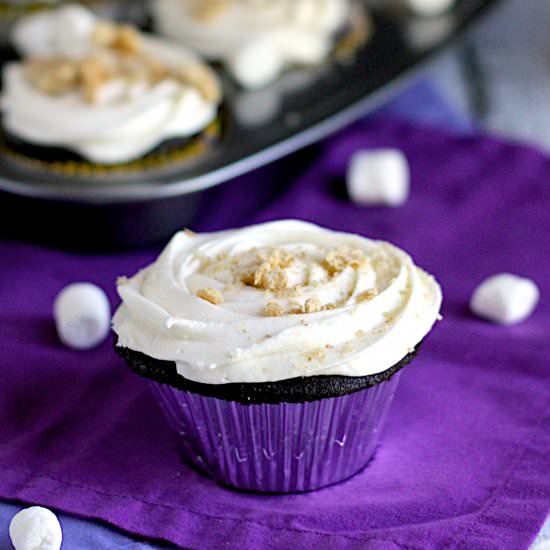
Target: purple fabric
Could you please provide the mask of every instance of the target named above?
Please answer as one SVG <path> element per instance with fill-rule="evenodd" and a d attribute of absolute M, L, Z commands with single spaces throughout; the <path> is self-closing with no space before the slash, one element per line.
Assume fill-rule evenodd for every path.
<path fill-rule="evenodd" d="M 373 456 L 401 374 L 397 372 L 391 379 L 367 389 L 343 396 L 301 403 L 255 404 L 243 404 L 181 391 L 166 384 L 150 383 L 179 442 L 183 457 L 214 479 L 240 489 L 276 493 L 294 493 L 317 489 L 345 480 L 364 468 Z"/>
<path fill-rule="evenodd" d="M 97 256 L 81 256 L 14 243 L 0 243 L 0 373 L 0 497 L 42 504 L 86 517 L 102 519 L 129 532 L 172 542 L 190 548 L 214 548 L 225 542 L 234 547 L 375 548 L 526 548 L 541 526 L 550 505 L 550 251 L 550 213 L 549 160 L 532 149 L 509 145 L 490 138 L 459 138 L 395 121 L 356 125 L 335 138 L 289 159 L 210 191 L 195 229 L 204 230 L 293 216 L 391 241 L 411 251 L 418 263 L 436 275 L 445 290 L 444 320 L 427 340 L 418 359 L 403 371 L 379 450 L 368 468 L 347 482 L 314 493 L 285 496 L 260 496 L 232 491 L 216 485 L 181 462 L 174 439 L 144 381 L 129 372 L 111 350 L 112 340 L 92 352 L 72 352 L 57 342 L 50 314 L 53 298 L 65 283 L 87 279 L 104 287 L 115 305 L 114 279 L 117 275 L 130 274 L 153 259 L 159 250 Z M 412 164 L 412 198 L 400 209 L 358 208 L 349 203 L 342 192 L 346 162 L 353 150 L 375 146 L 402 147 Z M 471 291 L 483 278 L 497 271 L 510 271 L 533 278 L 541 288 L 541 303 L 532 318 L 519 326 L 504 328 L 474 319 L 466 308 Z"/>

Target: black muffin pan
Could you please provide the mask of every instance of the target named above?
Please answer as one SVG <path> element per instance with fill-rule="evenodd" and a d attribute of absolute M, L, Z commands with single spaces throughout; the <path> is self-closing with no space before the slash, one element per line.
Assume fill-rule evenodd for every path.
<path fill-rule="evenodd" d="M 93 249 L 130 247 L 164 239 L 184 225 L 192 222 L 201 192 L 319 140 L 369 112 L 390 98 L 429 58 L 456 39 L 464 30 L 489 10 L 499 0 L 459 0 L 453 10 L 439 17 L 421 18 L 405 13 L 373 10 L 374 29 L 370 40 L 344 61 L 331 59 L 318 68 L 289 71 L 273 84 L 259 91 L 247 91 L 240 88 L 220 69 L 224 98 L 218 136 L 200 154 L 147 167 L 96 172 L 91 170 L 70 174 L 13 154 L 0 136 L 0 236 L 42 241 L 48 244 Z"/>

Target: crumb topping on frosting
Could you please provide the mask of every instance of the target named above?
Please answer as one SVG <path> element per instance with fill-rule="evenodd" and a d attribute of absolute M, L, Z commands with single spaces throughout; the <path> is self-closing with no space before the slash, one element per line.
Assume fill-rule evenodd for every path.
<path fill-rule="evenodd" d="M 232 2 L 231 0 L 200 0 L 195 6 L 193 10 L 193 16 L 196 20 L 208 22 L 214 20 L 225 12 L 231 6 Z"/>
<path fill-rule="evenodd" d="M 378 291 L 376 288 L 372 288 L 362 292 L 356 297 L 356 302 L 359 303 L 371 300 L 378 295 Z"/>
<path fill-rule="evenodd" d="M 311 314 L 332 311 L 349 303 L 360 304 L 374 299 L 378 294 L 374 279 L 370 288 L 363 289 L 354 287 L 354 280 L 360 275 L 373 278 L 374 270 L 370 260 L 363 251 L 357 248 L 347 247 L 320 249 L 311 254 L 308 250 L 298 247 L 272 247 L 259 249 L 254 248 L 235 255 L 220 254 L 202 259 L 201 274 L 211 276 L 224 285 L 224 291 L 230 297 L 239 293 L 243 288 L 256 292 L 257 300 L 263 303 L 263 315 L 270 317 Z M 381 264 L 382 260 L 373 256 L 373 260 Z M 332 289 L 329 294 L 323 293 L 323 289 Z"/>
<path fill-rule="evenodd" d="M 331 276 L 341 272 L 348 266 L 357 269 L 363 265 L 367 261 L 364 253 L 360 249 L 340 248 L 330 250 L 326 257 L 322 260 L 322 265 Z"/>
<path fill-rule="evenodd" d="M 290 283 L 287 268 L 292 264 L 294 260 L 293 256 L 281 249 L 274 249 L 267 252 L 267 258 L 265 253 L 259 253 L 257 257 L 258 264 L 250 271 L 248 271 L 241 276 L 241 281 L 246 285 L 265 290 L 284 290 L 290 288 Z"/>
<path fill-rule="evenodd" d="M 107 48 L 131 55 L 137 54 L 142 48 L 142 43 L 140 34 L 138 30 L 130 25 L 117 25 L 111 22 L 101 21 L 96 25 L 92 35 L 92 42 L 100 47 Z"/>
<path fill-rule="evenodd" d="M 203 288 L 198 291 L 197 294 L 198 297 L 215 305 L 221 304 L 224 300 L 222 294 L 218 290 L 211 288 Z"/>
<path fill-rule="evenodd" d="M 285 315 L 286 312 L 284 308 L 279 304 L 275 302 L 268 302 L 265 307 L 264 310 L 266 316 L 273 317 L 277 317 Z"/>
<path fill-rule="evenodd" d="M 88 103 L 94 104 L 98 101 L 99 91 L 105 84 L 115 81 L 123 81 L 134 84 L 143 84 L 150 87 L 166 80 L 170 80 L 197 88 L 205 100 L 215 102 L 220 100 L 220 91 L 218 83 L 208 69 L 198 62 L 192 63 L 188 62 L 178 66 L 169 66 L 147 52 L 143 44 L 143 37 L 139 30 L 129 25 L 118 25 L 100 20 L 96 25 L 91 37 L 92 53 L 79 59 L 70 58 L 62 55 L 47 57 L 33 56 L 24 61 L 24 73 L 28 81 L 34 88 L 47 95 L 57 96 L 71 92 L 80 91 L 84 100 Z"/>

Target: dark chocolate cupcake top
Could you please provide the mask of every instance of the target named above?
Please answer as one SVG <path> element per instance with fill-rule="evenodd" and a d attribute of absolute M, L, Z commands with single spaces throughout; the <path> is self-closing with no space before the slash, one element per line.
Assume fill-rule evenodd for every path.
<path fill-rule="evenodd" d="M 169 385 L 179 390 L 249 405 L 258 404 L 300 403 L 329 398 L 339 397 L 367 389 L 389 380 L 405 366 L 414 360 L 420 344 L 413 351 L 402 358 L 399 362 L 383 372 L 359 377 L 337 375 L 323 376 L 309 376 L 271 382 L 247 383 L 206 384 L 189 380 L 180 375 L 174 362 L 158 360 L 128 348 L 116 347 L 116 352 L 122 357 L 133 372 L 155 382 Z"/>
<path fill-rule="evenodd" d="M 409 255 L 389 244 L 355 235 L 330 231 L 315 225 L 296 221 L 279 221 L 232 231 L 202 234 L 177 233 L 157 261 L 130 279 L 123 278 L 118 281 L 118 291 L 123 301 L 114 318 L 113 327 L 118 336 L 118 345 L 157 359 L 174 362 L 178 373 L 188 380 L 208 384 L 273 382 L 301 377 L 334 375 L 360 377 L 384 372 L 410 353 L 429 331 L 437 318 L 441 302 L 441 290 L 435 279 L 415 266 Z"/>

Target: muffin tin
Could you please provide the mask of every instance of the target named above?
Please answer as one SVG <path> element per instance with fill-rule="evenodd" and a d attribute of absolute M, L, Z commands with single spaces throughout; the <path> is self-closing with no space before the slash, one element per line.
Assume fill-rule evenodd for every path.
<path fill-rule="evenodd" d="M 432 55 L 451 42 L 499 0 L 461 0 L 449 14 L 434 18 L 419 18 L 407 14 L 378 10 L 373 13 L 374 30 L 368 43 L 343 60 L 331 59 L 318 68 L 289 71 L 273 84 L 257 91 L 242 90 L 220 69 L 225 97 L 214 139 L 203 143 L 199 154 L 171 156 L 169 162 L 138 164 L 122 170 L 67 171 L 22 157 L 0 143 L 0 231 L 13 237 L 44 241 L 50 244 L 97 248 L 134 246 L 162 239 L 192 220 L 200 193 L 206 189 L 263 165 L 324 137 L 367 113 L 387 99 Z"/>

